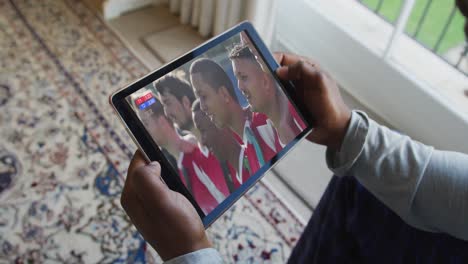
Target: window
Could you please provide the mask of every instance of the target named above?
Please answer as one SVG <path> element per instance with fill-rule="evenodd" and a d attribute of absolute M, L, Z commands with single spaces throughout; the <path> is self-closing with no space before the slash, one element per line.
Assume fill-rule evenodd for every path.
<path fill-rule="evenodd" d="M 426 24 L 436 19 L 430 19 L 434 12 L 429 5 L 425 20 L 419 25 L 427 0 L 402 1 L 390 0 L 335 1 L 317 0 L 300 0 L 296 1 L 278 0 L 276 25 L 273 47 L 283 46 L 292 51 L 315 58 L 335 77 L 342 87 L 393 126 L 416 139 L 441 148 L 462 151 L 468 153 L 468 144 L 459 144 L 466 141 L 468 130 L 468 99 L 465 95 L 465 89 L 468 89 L 468 75 L 461 70 L 466 60 L 465 56 L 460 63 L 448 60 L 445 53 L 458 45 L 464 47 L 463 39 L 459 35 L 463 29 L 455 30 L 460 14 L 453 10 L 453 2 L 437 1 L 433 3 L 449 5 L 444 12 L 451 23 L 446 23 L 440 17 L 437 23 L 443 25 L 438 28 Z M 398 23 L 398 16 L 406 11 L 408 20 Z M 428 38 L 431 26 L 436 33 Z M 394 30 L 400 28 L 399 32 Z"/>

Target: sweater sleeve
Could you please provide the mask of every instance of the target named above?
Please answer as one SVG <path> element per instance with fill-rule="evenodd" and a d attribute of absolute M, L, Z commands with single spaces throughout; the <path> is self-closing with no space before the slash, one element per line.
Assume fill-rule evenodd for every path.
<path fill-rule="evenodd" d="M 219 264 L 223 263 L 222 259 L 218 251 L 212 248 L 206 248 L 204 249 L 199 250 L 186 254 L 182 255 L 167 261 L 165 264 Z"/>
<path fill-rule="evenodd" d="M 461 239 L 468 240 L 468 155 L 454 152 L 433 150 L 434 148 L 413 140 L 407 136 L 398 133 L 378 124 L 369 118 L 364 112 L 353 111 L 350 124 L 340 150 L 336 152 L 327 149 L 327 162 L 329 167 L 336 175 L 341 176 L 347 174 L 353 176 L 382 202 L 396 213 L 409 224 L 417 228 L 428 231 L 446 233 Z"/>

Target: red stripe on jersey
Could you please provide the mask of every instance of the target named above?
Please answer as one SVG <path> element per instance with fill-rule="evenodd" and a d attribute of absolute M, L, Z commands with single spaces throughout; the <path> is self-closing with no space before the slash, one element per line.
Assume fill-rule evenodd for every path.
<path fill-rule="evenodd" d="M 294 133 L 296 136 L 298 135 L 307 127 L 305 123 L 293 105 L 289 102 L 288 105 L 289 113 L 291 114 L 292 118 L 289 122 L 289 126 L 293 129 Z"/>
<path fill-rule="evenodd" d="M 209 213 L 219 204 L 221 195 L 225 197 L 229 196 L 229 191 L 225 181 L 223 172 L 219 162 L 211 153 L 208 157 L 204 156 L 198 147 L 191 152 L 182 154 L 182 160 L 178 162 L 182 166 L 179 169 L 180 176 L 185 185 L 188 186 L 182 174 L 182 170 L 186 172 L 187 176 L 191 183 L 192 195 L 206 215 Z M 218 200 L 217 200 L 213 193 L 218 193 Z M 213 184 L 206 184 L 202 181 L 210 182 Z"/>
<path fill-rule="evenodd" d="M 232 178 L 234 188 L 236 189 L 240 187 L 242 185 L 238 180 L 237 175 L 237 169 L 233 169 L 235 168 L 228 162 L 227 161 L 227 166 L 229 170 L 231 178 Z M 249 174 L 248 170 L 244 168 L 242 172 L 242 175 L 247 175 Z"/>
<path fill-rule="evenodd" d="M 262 113 L 254 112 L 252 115 L 252 120 L 251 127 L 254 134 L 259 144 L 262 151 L 265 162 L 270 161 L 282 148 L 279 138 L 278 133 L 273 126 L 271 121 L 268 121 L 268 117 Z"/>
<path fill-rule="evenodd" d="M 238 134 L 231 130 L 232 133 L 234 137 L 240 145 L 244 147 L 244 153 L 245 157 L 248 162 L 244 162 L 244 164 L 250 173 L 249 173 L 247 179 L 252 174 L 256 172 L 260 167 L 259 161 L 256 153 L 254 145 L 250 142 L 244 142 L 248 140 L 244 138 L 241 138 Z M 244 130 L 248 128 L 250 128 L 250 123 L 247 119 L 244 124 Z M 245 178 L 244 173 L 242 177 L 243 178 Z"/>

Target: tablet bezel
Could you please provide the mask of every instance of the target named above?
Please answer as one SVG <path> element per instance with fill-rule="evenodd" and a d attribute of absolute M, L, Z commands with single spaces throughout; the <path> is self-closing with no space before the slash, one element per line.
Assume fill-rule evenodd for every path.
<path fill-rule="evenodd" d="M 274 72 L 279 66 L 270 52 L 250 22 L 245 21 L 237 25 L 223 33 L 210 39 L 199 46 L 136 81 L 117 91 L 112 94 L 109 99 L 111 104 L 123 123 L 128 132 L 138 147 L 145 154 L 147 161 L 157 161 L 161 163 L 161 176 L 169 188 L 180 193 L 186 197 L 192 204 L 201 218 L 206 229 L 208 227 L 263 177 L 268 170 L 270 169 L 294 147 L 302 139 L 312 130 L 312 125 L 308 121 L 312 120 L 310 117 L 306 118 L 304 106 L 299 104 L 292 99 L 292 94 L 295 89 L 291 82 L 281 82 Z M 125 99 L 126 97 L 143 88 L 160 78 L 169 73 L 228 39 L 243 31 L 246 32 L 248 36 L 277 82 L 282 83 L 281 87 L 287 96 L 289 100 L 296 108 L 307 126 L 294 140 L 290 142 L 268 162 L 261 168 L 211 212 L 206 216 L 191 194 L 185 187 L 179 176 L 177 171 L 173 169 L 169 162 L 164 156 L 162 152 L 149 134 L 140 120 Z"/>

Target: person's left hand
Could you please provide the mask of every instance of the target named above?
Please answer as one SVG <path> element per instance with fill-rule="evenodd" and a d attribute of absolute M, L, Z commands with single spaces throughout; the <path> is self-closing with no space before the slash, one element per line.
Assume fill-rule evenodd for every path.
<path fill-rule="evenodd" d="M 133 223 L 144 238 L 158 253 L 164 261 L 201 249 L 212 247 L 206 235 L 205 230 L 200 218 L 192 204 L 182 195 L 169 189 L 161 179 L 160 176 L 161 169 L 159 163 L 155 162 L 147 164 L 142 154 L 137 150 L 129 166 L 128 172 L 121 198 L 121 204 Z"/>

